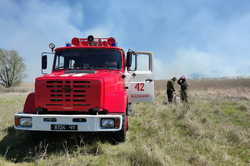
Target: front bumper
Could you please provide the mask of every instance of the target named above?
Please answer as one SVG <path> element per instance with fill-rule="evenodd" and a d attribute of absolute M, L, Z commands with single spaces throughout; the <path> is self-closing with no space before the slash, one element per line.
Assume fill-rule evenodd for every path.
<path fill-rule="evenodd" d="M 15 125 L 15 129 L 19 130 L 32 131 L 42 131 L 61 132 L 110 132 L 117 131 L 121 130 L 122 127 L 123 117 L 122 115 L 58 115 L 52 114 L 54 115 L 48 114 L 42 114 L 44 115 L 34 114 L 16 113 L 15 115 L 15 119 L 20 118 L 31 118 L 32 124 L 30 127 L 23 127 L 19 125 Z M 101 125 L 101 119 L 104 119 L 102 118 L 113 119 L 119 120 L 116 128 L 102 128 Z M 53 125 L 71 125 L 77 126 L 77 130 L 56 130 L 51 127 Z M 74 121 L 73 119 L 85 119 L 83 123 L 83 121 L 79 122 Z M 45 119 L 56 119 L 56 121 L 45 121 Z"/>

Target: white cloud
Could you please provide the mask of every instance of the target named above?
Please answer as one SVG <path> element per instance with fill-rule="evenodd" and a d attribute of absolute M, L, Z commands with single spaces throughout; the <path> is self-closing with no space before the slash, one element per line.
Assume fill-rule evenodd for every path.
<path fill-rule="evenodd" d="M 14 12 L 20 16 L 14 17 L 0 17 L 0 26 L 1 28 L 0 35 L 2 39 L 0 42 L 1 47 L 8 49 L 16 49 L 24 58 L 27 65 L 27 71 L 28 77 L 26 80 L 30 81 L 34 78 L 40 75 L 40 53 L 48 50 L 48 46 L 49 42 L 54 42 L 58 45 L 64 45 L 64 42 L 70 40 L 73 36 L 80 35 L 80 33 L 78 29 L 70 23 L 70 16 L 73 9 L 66 6 L 64 6 L 59 3 L 51 3 L 49 6 L 41 1 L 29 1 L 29 3 L 22 4 L 25 6 L 20 7 L 13 1 L 5 1 L 1 5 L 0 9 L 7 6 L 9 11 L 6 13 L 10 13 Z M 76 13 L 78 11 L 73 11 Z"/>
<path fill-rule="evenodd" d="M 27 72 L 28 76 L 27 80 L 31 80 L 40 74 L 40 52 L 47 51 L 49 42 L 53 42 L 58 46 L 64 45 L 66 41 L 70 41 L 72 37 L 78 36 L 85 36 L 92 34 L 98 37 L 104 37 L 113 36 L 117 38 L 119 46 L 126 48 L 131 48 L 137 51 L 151 51 L 155 52 L 155 76 L 159 79 L 164 79 L 168 77 L 197 73 L 208 76 L 225 76 L 246 75 L 250 75 L 250 63 L 249 59 L 250 51 L 248 34 L 250 33 L 250 12 L 237 12 L 238 14 L 234 16 L 234 11 L 230 11 L 231 16 L 224 16 L 220 15 L 220 11 L 216 11 L 211 7 L 198 3 L 191 2 L 185 5 L 179 2 L 167 2 L 162 3 L 154 2 L 133 2 L 133 6 L 128 2 L 107 2 L 107 6 L 99 6 L 94 1 L 97 11 L 104 12 L 97 18 L 85 12 L 83 7 L 84 1 L 74 1 L 70 6 L 60 1 L 50 1 L 52 2 L 38 0 L 24 1 L 17 3 L 17 1 L 6 0 L 0 2 L 0 34 L 1 38 L 0 43 L 0 47 L 8 49 L 16 49 L 24 57 L 28 67 Z M 99 20 L 94 26 L 86 27 L 85 24 L 87 19 Z M 87 22 L 91 25 L 91 20 Z M 217 6 L 214 1 L 213 5 Z"/>

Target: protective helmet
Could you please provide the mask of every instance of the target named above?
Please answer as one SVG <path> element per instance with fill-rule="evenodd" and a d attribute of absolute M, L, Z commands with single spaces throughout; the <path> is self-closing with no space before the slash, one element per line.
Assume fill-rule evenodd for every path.
<path fill-rule="evenodd" d="M 180 78 L 181 79 L 186 80 L 186 78 L 183 74 Z"/>
<path fill-rule="evenodd" d="M 173 76 L 172 81 L 176 81 L 177 80 L 175 76 L 174 78 Z"/>

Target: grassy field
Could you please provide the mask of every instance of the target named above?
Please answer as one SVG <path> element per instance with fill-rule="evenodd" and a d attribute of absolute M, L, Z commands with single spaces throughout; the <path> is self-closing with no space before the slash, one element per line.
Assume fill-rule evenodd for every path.
<path fill-rule="evenodd" d="M 184 166 L 188 165 L 201 166 L 225 166 L 234 165 L 250 166 L 250 80 L 210 80 L 190 81 L 191 87 L 189 91 L 190 100 L 190 104 L 163 105 L 165 98 L 164 93 L 165 81 L 158 81 L 156 84 L 156 99 L 154 103 L 142 103 L 134 105 L 135 114 L 129 118 L 130 123 L 127 141 L 124 143 L 117 144 L 106 135 L 78 135 L 74 134 L 70 135 L 60 134 L 47 136 L 47 139 L 32 139 L 32 137 L 22 132 L 18 132 L 13 129 L 13 114 L 22 110 L 23 105 L 27 92 L 24 90 L 4 91 L 0 91 L 0 165 L 3 166 L 21 165 L 26 166 L 45 166 L 49 165 L 54 166 L 112 165 L 128 165 L 126 166 L 135 165 L 156 165 Z"/>

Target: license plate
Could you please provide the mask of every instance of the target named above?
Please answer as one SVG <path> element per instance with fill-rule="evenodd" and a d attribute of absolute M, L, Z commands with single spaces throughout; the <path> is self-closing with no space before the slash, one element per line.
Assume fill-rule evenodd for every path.
<path fill-rule="evenodd" d="M 77 130 L 78 130 L 78 126 L 76 125 L 71 125 L 57 124 L 52 124 L 51 126 L 51 130 L 58 130 L 62 131 L 67 130 L 74 130 L 72 131 Z"/>

